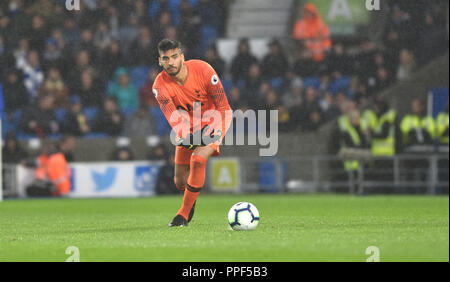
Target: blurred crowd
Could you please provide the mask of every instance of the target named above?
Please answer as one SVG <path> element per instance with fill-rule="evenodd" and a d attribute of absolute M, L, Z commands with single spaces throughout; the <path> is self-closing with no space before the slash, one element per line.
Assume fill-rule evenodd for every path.
<path fill-rule="evenodd" d="M 37 137 L 58 137 L 64 134 L 79 136 L 145 136 L 167 133 L 167 129 L 160 127 L 162 114 L 149 110 L 157 104 L 151 90 L 153 81 L 160 70 L 157 65 L 157 44 L 163 38 L 177 38 L 183 42 L 186 53 L 195 58 L 202 57 L 211 41 L 223 33 L 227 1 L 199 0 L 81 0 L 81 11 L 67 11 L 64 0 L 9 0 L 0 2 L 0 82 L 2 94 L 0 108 L 6 132 L 15 132 L 20 138 Z"/>
<path fill-rule="evenodd" d="M 320 126 L 346 112 L 351 104 L 363 105 L 365 101 L 396 81 L 407 80 L 415 69 L 448 49 L 447 14 L 442 1 L 391 1 L 389 19 L 384 31 L 381 45 L 364 38 L 358 42 L 332 41 L 328 28 L 313 5 L 305 5 L 302 18 L 295 22 L 292 35 L 295 46 L 293 54 L 275 39 L 270 42 L 268 53 L 260 60 L 253 54 L 248 39 L 244 38 L 239 41 L 237 53 L 229 67 L 219 55 L 213 40 L 224 33 L 228 1 L 200 0 L 83 0 L 81 11 L 67 11 L 63 0 L 9 0 L 0 2 L 0 83 L 3 89 L 3 118 L 6 123 L 4 130 L 18 133 L 19 137 L 42 137 L 69 134 L 76 136 L 145 136 L 169 133 L 151 90 L 153 82 L 158 73 L 156 44 L 165 37 L 183 41 L 187 59 L 200 58 L 210 63 L 221 77 L 232 109 L 278 110 L 280 132 L 308 132 L 317 130 Z"/>

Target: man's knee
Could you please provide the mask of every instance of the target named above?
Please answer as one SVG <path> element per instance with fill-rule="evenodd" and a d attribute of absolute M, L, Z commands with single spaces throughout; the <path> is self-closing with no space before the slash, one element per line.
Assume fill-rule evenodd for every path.
<path fill-rule="evenodd" d="M 186 177 L 179 176 L 175 175 L 174 180 L 175 185 L 178 190 L 183 191 L 185 190 L 187 184 L 187 180 Z"/>

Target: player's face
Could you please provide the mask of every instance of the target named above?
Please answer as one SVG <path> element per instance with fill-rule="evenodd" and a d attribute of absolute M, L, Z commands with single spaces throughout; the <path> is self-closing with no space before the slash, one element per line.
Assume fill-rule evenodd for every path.
<path fill-rule="evenodd" d="M 172 76 L 176 76 L 180 71 L 182 67 L 184 60 L 184 54 L 182 54 L 180 49 L 172 49 L 160 54 L 159 60 L 159 64 L 167 73 L 168 74 Z"/>

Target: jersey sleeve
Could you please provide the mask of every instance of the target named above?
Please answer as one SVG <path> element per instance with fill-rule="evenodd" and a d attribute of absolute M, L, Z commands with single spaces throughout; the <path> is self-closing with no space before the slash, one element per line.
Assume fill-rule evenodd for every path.
<path fill-rule="evenodd" d="M 220 112 L 221 116 L 222 124 L 213 123 L 213 128 L 216 130 L 221 130 L 222 135 L 219 141 L 222 141 L 226 133 L 230 127 L 232 120 L 232 110 L 229 105 L 227 97 L 224 89 L 219 77 L 215 71 L 210 65 L 206 63 L 204 74 L 206 76 L 204 77 L 206 84 L 206 90 L 208 94 L 212 100 L 216 108 L 216 110 Z"/>
<path fill-rule="evenodd" d="M 182 111 L 178 111 L 171 97 L 165 87 L 159 84 L 157 79 L 154 84 L 152 90 L 159 105 L 161 110 L 166 118 L 168 122 L 177 135 L 177 137 L 183 137 L 183 133 L 186 132 L 185 126 L 188 130 L 190 126 L 189 117 L 183 116 Z"/>

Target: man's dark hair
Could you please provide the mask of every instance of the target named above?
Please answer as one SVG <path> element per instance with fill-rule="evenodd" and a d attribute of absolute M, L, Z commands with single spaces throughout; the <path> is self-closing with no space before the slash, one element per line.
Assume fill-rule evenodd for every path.
<path fill-rule="evenodd" d="M 168 39 L 164 39 L 160 41 L 158 45 L 158 50 L 160 53 L 175 49 L 179 49 L 182 50 L 180 41 Z"/>

